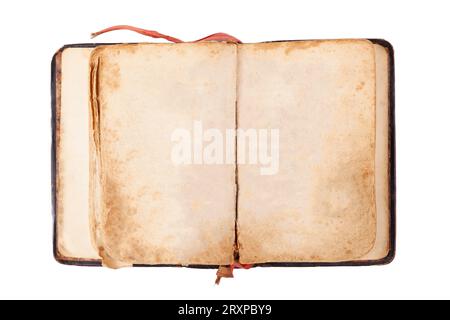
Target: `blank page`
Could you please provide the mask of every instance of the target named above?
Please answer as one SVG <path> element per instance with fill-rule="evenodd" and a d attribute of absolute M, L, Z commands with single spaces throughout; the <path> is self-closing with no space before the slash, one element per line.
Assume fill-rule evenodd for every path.
<path fill-rule="evenodd" d="M 91 240 L 90 233 L 89 208 L 89 61 L 92 48 L 66 48 L 58 55 L 56 68 L 60 70 L 60 80 L 57 84 L 57 90 L 60 94 L 56 100 L 56 146 L 57 150 L 56 177 L 57 196 L 56 229 L 57 238 L 56 245 L 58 259 L 77 261 L 93 261 L 99 259 L 98 253 Z"/>
<path fill-rule="evenodd" d="M 246 44 L 239 47 L 238 94 L 238 122 L 240 128 L 268 128 L 279 129 L 280 136 L 279 140 L 280 156 L 279 171 L 273 175 L 261 175 L 257 165 L 239 165 L 238 230 L 240 263 L 289 262 L 338 262 L 358 259 L 368 253 L 374 245 L 376 234 L 375 175 L 375 56 L 373 43 L 365 40 L 346 40 L 341 41 L 317 41 Z"/>
<path fill-rule="evenodd" d="M 172 133 L 177 129 L 187 129 L 192 131 L 194 121 L 201 121 L 204 128 L 214 128 L 224 131 L 235 126 L 236 78 L 236 45 L 221 43 L 202 43 L 198 44 L 148 44 L 109 46 L 96 49 L 91 59 L 94 107 L 93 112 L 97 140 L 95 160 L 98 166 L 93 178 L 98 180 L 92 184 L 91 196 L 94 200 L 93 207 L 97 245 L 105 265 L 116 267 L 137 264 L 223 265 L 232 263 L 235 235 L 235 196 L 236 190 L 234 165 L 177 165 L 170 159 L 173 148 Z"/>

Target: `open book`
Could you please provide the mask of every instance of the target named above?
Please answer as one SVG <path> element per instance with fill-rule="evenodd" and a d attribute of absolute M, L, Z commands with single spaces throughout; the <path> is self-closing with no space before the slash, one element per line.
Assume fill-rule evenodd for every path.
<path fill-rule="evenodd" d="M 212 42 L 169 44 L 69 45 L 58 51 L 53 60 L 54 164 L 55 258 L 62 263 L 81 265 L 101 265 L 112 267 L 167 265 L 172 266 L 217 267 L 236 263 L 260 266 L 363 265 L 389 263 L 395 255 L 395 215 L 394 75 L 392 46 L 381 40 L 327 40 L 323 41 L 287 41 L 252 44 Z"/>

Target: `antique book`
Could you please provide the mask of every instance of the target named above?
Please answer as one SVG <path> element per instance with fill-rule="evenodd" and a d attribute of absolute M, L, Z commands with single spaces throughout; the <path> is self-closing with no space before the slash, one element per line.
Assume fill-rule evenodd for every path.
<path fill-rule="evenodd" d="M 181 266 L 215 268 L 222 266 L 323 266 L 388 264 L 395 256 L 395 167 L 394 66 L 392 45 L 383 40 L 323 40 L 250 43 L 218 38 L 193 43 L 86 44 L 65 46 L 55 54 L 52 65 L 53 148 L 54 252 L 57 261 L 67 264 L 117 268 L 132 266 Z"/>

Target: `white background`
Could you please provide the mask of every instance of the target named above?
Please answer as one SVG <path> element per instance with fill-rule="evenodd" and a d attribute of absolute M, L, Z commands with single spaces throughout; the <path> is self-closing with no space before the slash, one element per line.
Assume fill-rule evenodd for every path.
<path fill-rule="evenodd" d="M 0 140 L 0 298 L 212 298 L 275 298 L 450 298 L 450 145 L 450 105 L 448 95 L 450 90 L 449 1 L 443 1 L 290 1 L 140 1 L 20 1 L 2 2 L 0 6 L 1 47 L 0 52 Z M 234 280 L 225 279 L 220 286 L 214 286 L 215 271 L 163 268 L 112 270 L 97 268 L 68 267 L 57 264 L 52 257 L 52 231 L 50 177 L 50 63 L 53 53 L 64 44 L 90 41 L 89 33 L 115 24 L 130 24 L 166 33 L 185 40 L 193 40 L 215 32 L 227 32 L 246 42 L 270 40 L 332 38 L 386 38 L 396 48 L 398 157 L 398 254 L 393 264 L 384 267 L 334 268 L 255 269 L 248 271 L 237 271 Z M 144 37 L 122 31 L 101 37 L 97 41 L 151 41 Z"/>

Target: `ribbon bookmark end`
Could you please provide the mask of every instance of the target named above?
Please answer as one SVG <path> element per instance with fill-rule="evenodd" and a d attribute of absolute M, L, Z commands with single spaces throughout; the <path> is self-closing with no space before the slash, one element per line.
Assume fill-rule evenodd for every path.
<path fill-rule="evenodd" d="M 233 268 L 230 266 L 220 266 L 216 273 L 217 277 L 215 283 L 217 285 L 219 285 L 222 278 L 234 278 L 233 272 Z"/>

